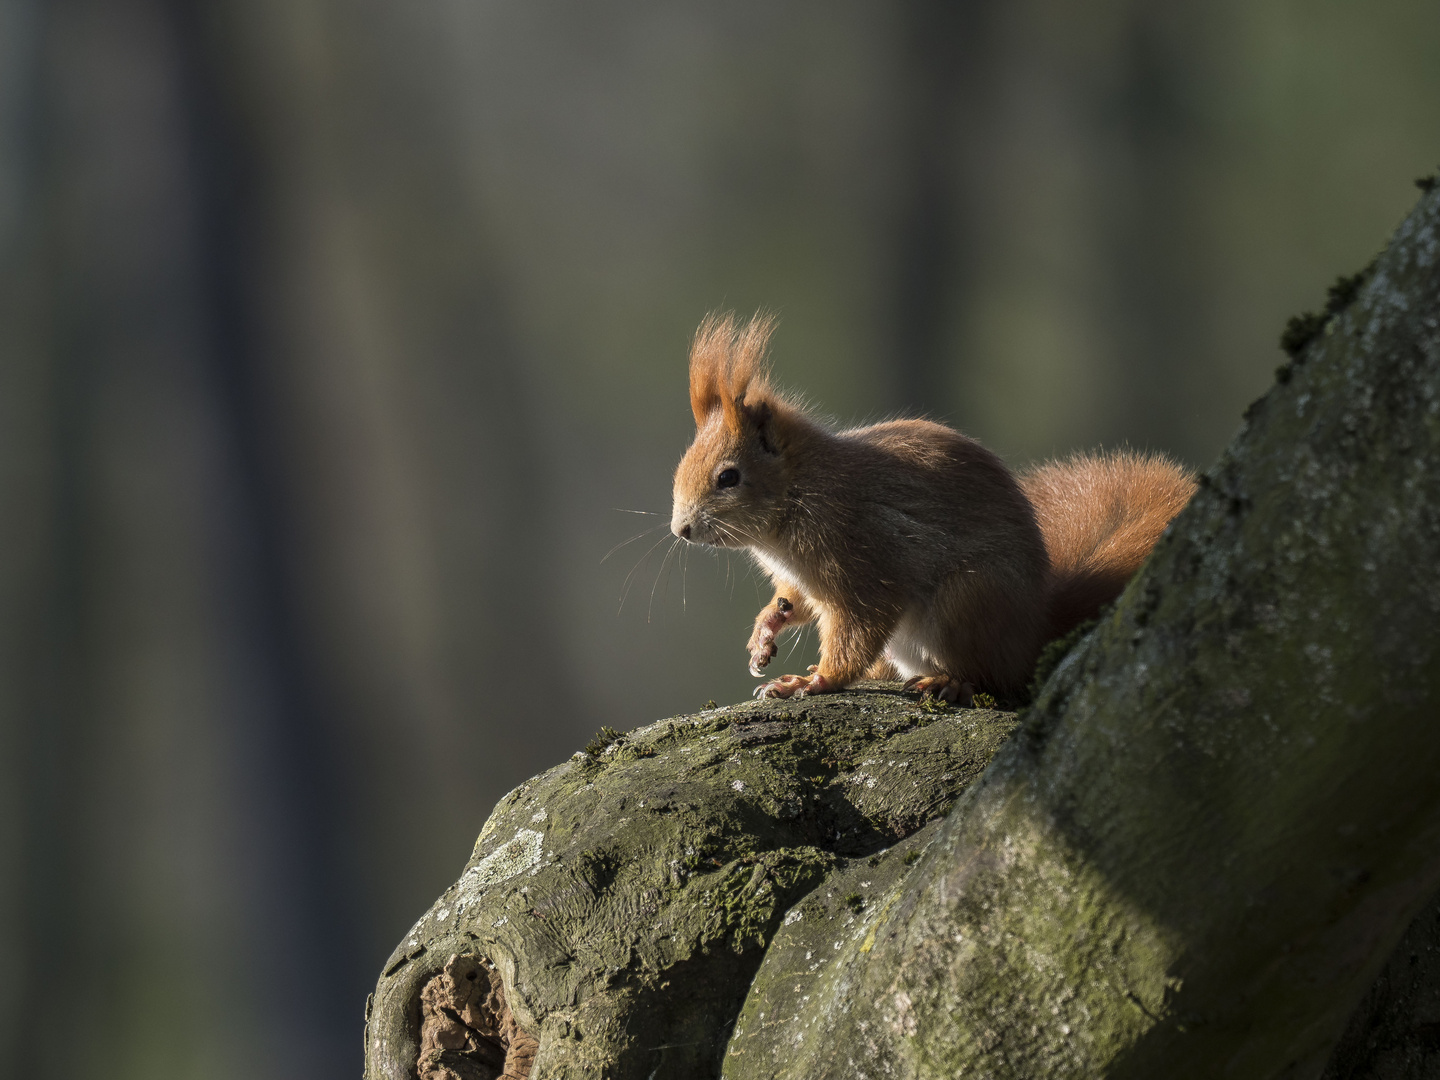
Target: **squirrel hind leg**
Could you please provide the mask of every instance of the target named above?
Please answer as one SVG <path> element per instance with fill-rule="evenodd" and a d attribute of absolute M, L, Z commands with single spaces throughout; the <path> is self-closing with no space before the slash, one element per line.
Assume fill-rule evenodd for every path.
<path fill-rule="evenodd" d="M 900 678 L 900 673 L 893 662 L 888 656 L 883 655 L 874 661 L 864 674 L 864 678 L 868 680 L 885 681 L 893 681 Z"/>
<path fill-rule="evenodd" d="M 969 707 L 973 705 L 975 687 L 969 682 L 953 678 L 945 673 L 932 675 L 917 675 L 906 681 L 903 688 L 907 691 L 918 692 L 925 697 Z"/>

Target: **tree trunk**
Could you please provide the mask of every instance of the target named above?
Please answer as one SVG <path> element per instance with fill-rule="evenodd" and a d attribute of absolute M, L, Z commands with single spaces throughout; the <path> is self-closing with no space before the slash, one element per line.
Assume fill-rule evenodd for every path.
<path fill-rule="evenodd" d="M 1292 336 L 1290 363 L 1110 615 L 1065 659 L 1022 720 L 977 710 L 929 714 L 902 694 L 874 689 L 797 703 L 737 706 L 661 723 L 569 761 L 501 800 L 463 874 L 403 941 L 382 974 L 366 1029 L 367 1076 L 542 1076 L 913 1077 L 1315 1077 L 1396 943 L 1440 883 L 1440 742 L 1432 738 L 1440 639 L 1440 193 L 1429 193 L 1358 288 L 1337 288 L 1328 311 Z M 502 990 L 478 998 L 460 983 L 489 980 L 489 963 Z"/>

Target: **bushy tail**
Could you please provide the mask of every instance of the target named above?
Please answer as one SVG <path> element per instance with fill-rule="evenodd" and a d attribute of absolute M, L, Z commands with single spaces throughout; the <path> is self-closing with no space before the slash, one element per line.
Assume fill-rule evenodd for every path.
<path fill-rule="evenodd" d="M 1122 591 L 1154 546 L 1165 527 L 1191 498 L 1197 487 L 1194 475 L 1164 456 L 1123 450 L 1095 455 L 1082 454 L 1036 467 L 1020 476 L 1020 484 L 1034 506 L 1051 565 L 1052 580 L 1049 605 L 1050 635 L 1055 638 L 1094 615 Z"/>

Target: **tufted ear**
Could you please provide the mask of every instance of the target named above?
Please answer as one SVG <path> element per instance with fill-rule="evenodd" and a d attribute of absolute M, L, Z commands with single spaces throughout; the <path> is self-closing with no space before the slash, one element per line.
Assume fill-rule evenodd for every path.
<path fill-rule="evenodd" d="M 697 330 L 691 346 L 689 362 L 690 398 L 697 428 L 703 425 L 710 414 L 721 405 L 721 386 L 728 363 L 728 356 L 734 333 L 732 314 L 709 313 Z"/>
<path fill-rule="evenodd" d="M 690 355 L 690 397 L 697 428 L 702 425 L 717 408 L 723 411 L 727 426 L 738 432 L 747 424 L 742 412 L 774 397 L 769 385 L 767 357 L 768 342 L 774 328 L 774 318 L 758 313 L 745 325 L 740 325 L 732 313 L 710 313 L 702 322 L 692 343 Z"/>

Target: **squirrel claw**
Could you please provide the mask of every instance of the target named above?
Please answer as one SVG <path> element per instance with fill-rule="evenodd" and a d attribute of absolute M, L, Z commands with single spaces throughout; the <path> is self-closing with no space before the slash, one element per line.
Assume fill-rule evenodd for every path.
<path fill-rule="evenodd" d="M 758 678 L 762 676 L 762 671 L 776 654 L 777 650 L 773 637 L 762 640 L 752 648 L 749 665 L 751 675 Z"/>
<path fill-rule="evenodd" d="M 966 707 L 973 706 L 974 687 L 970 683 L 942 674 L 934 675 L 914 676 L 904 683 L 903 689 L 907 691 L 918 692 L 924 697 L 932 698 L 943 702 L 958 703 Z"/>
<path fill-rule="evenodd" d="M 750 654 L 749 672 L 755 677 L 762 677 L 762 671 L 777 653 L 776 638 L 793 617 L 793 605 L 786 597 L 778 597 L 773 606 L 765 610 L 757 622 L 749 644 Z"/>
<path fill-rule="evenodd" d="M 767 698 L 784 699 L 803 694 L 810 680 L 807 676 L 787 675 L 762 684 L 755 692 L 755 697 L 762 700 Z"/>

